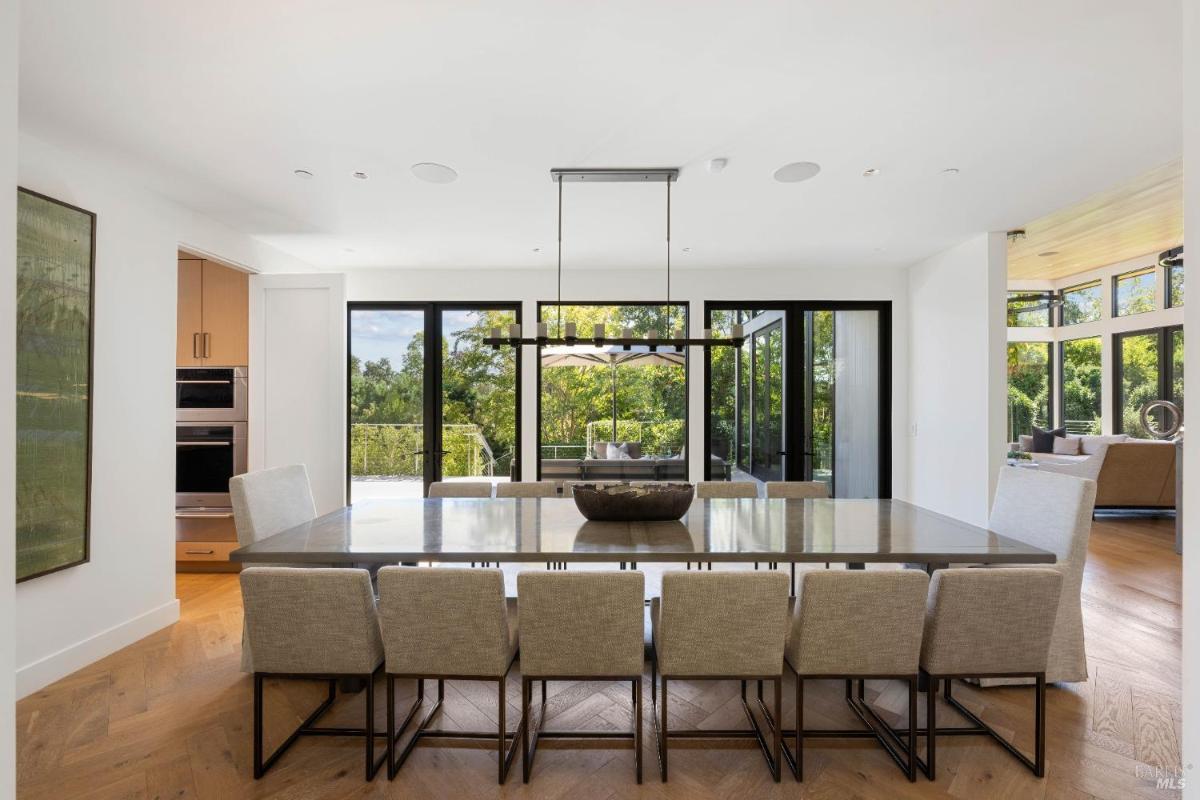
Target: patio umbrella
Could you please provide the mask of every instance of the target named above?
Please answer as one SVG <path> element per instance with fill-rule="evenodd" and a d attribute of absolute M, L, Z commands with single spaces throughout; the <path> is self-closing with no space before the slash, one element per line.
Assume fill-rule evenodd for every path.
<path fill-rule="evenodd" d="M 540 361 L 542 367 L 591 367 L 606 366 L 610 369 L 611 383 L 612 441 L 617 441 L 617 368 L 622 365 L 639 366 L 685 365 L 685 353 L 661 350 L 653 352 L 648 345 L 633 345 L 627 350 L 621 345 L 599 346 L 582 344 L 573 346 L 553 346 L 543 348 Z"/>

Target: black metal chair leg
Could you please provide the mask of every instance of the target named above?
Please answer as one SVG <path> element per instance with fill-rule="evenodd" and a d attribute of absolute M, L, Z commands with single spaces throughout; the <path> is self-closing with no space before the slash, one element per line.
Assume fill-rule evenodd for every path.
<path fill-rule="evenodd" d="M 389 780 L 394 779 L 394 742 L 393 738 L 395 729 L 395 685 L 394 678 L 390 675 L 385 675 L 386 703 L 386 728 L 387 736 L 385 748 L 386 760 L 388 767 L 387 775 Z"/>
<path fill-rule="evenodd" d="M 794 772 L 797 782 L 803 782 L 803 776 L 804 704 L 804 679 L 797 674 L 796 679 L 796 745 L 795 768 Z"/>
<path fill-rule="evenodd" d="M 642 693 L 641 676 L 633 682 L 634 689 L 633 693 L 634 713 L 634 738 L 636 782 L 641 785 L 643 777 L 642 708 Z"/>
<path fill-rule="evenodd" d="M 529 746 L 529 728 L 531 727 L 529 710 L 530 698 L 532 687 L 530 679 L 522 677 L 522 714 L 526 723 L 522 730 L 522 747 L 523 761 L 522 765 L 523 783 L 529 783 L 531 768 L 531 754 Z"/>
<path fill-rule="evenodd" d="M 912 678 L 908 680 L 909 694 L 909 709 L 908 754 L 908 777 L 910 782 L 915 782 L 917 775 L 916 741 L 917 737 L 917 700 L 916 679 Z"/>
<path fill-rule="evenodd" d="M 503 785 L 506 775 L 506 710 L 507 706 L 506 695 L 506 680 L 502 677 L 498 683 L 498 784 Z"/>
<path fill-rule="evenodd" d="M 253 766 L 254 776 L 256 780 L 261 778 L 263 773 L 263 677 L 256 673 L 254 677 L 253 704 Z"/>
<path fill-rule="evenodd" d="M 366 759 L 365 770 L 365 780 L 369 782 L 373 779 L 375 773 L 373 769 L 374 759 L 374 721 L 375 717 L 374 676 L 370 676 L 367 680 L 365 695 L 365 755 Z"/>
<path fill-rule="evenodd" d="M 665 783 L 668 779 L 668 706 L 668 680 L 665 676 L 661 678 L 661 695 L 660 699 L 661 707 L 660 713 L 661 717 L 660 739 L 659 743 L 660 755 L 661 780 Z"/>
<path fill-rule="evenodd" d="M 782 675 L 774 680 L 774 706 L 775 722 L 773 726 L 773 778 L 776 783 L 781 782 L 782 757 Z"/>
<path fill-rule="evenodd" d="M 1046 687 L 1045 674 L 1041 673 L 1036 677 L 1035 698 L 1035 773 L 1038 778 L 1044 778 L 1045 774 L 1046 746 L 1045 721 L 1046 713 Z"/>
<path fill-rule="evenodd" d="M 936 780 L 936 744 L 937 734 L 936 713 L 937 680 L 929 680 L 927 695 L 927 738 L 926 761 L 926 777 L 932 781 Z"/>

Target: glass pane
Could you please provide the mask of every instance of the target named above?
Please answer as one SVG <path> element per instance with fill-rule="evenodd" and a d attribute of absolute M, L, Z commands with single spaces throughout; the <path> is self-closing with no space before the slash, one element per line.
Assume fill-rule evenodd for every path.
<path fill-rule="evenodd" d="M 1140 438 L 1152 438 L 1141 422 L 1141 409 L 1147 403 L 1159 399 L 1159 336 L 1157 332 L 1120 336 L 1119 341 L 1121 377 L 1120 393 L 1121 432 Z"/>
<path fill-rule="evenodd" d="M 834 311 L 814 311 L 811 315 L 808 333 L 810 339 L 811 355 L 809 366 L 811 377 L 810 410 L 811 418 L 811 441 L 810 446 L 811 480 L 833 483 L 835 371 L 834 342 Z"/>
<path fill-rule="evenodd" d="M 1062 342 L 1062 367 L 1064 424 L 1070 434 L 1101 434 L 1102 374 L 1102 344 L 1100 336 L 1079 339 Z"/>
<path fill-rule="evenodd" d="M 1180 266 L 1168 268 L 1168 288 L 1169 294 L 1168 305 L 1171 307 L 1182 307 L 1184 304 L 1184 268 Z"/>
<path fill-rule="evenodd" d="M 760 481 L 782 480 L 783 422 L 783 326 L 780 320 L 761 328 L 750 336 L 752 352 L 753 376 L 753 389 L 751 397 L 753 428 L 753 446 L 750 473 Z"/>
<path fill-rule="evenodd" d="M 515 309 L 472 309 L 468 310 L 443 310 L 441 316 L 442 372 L 442 450 L 440 466 L 442 480 L 508 481 L 514 478 L 517 436 L 516 417 L 516 347 L 494 348 L 481 344 L 481 339 L 489 335 L 493 326 L 505 331 L 518 318 Z"/>
<path fill-rule="evenodd" d="M 1153 269 L 1149 271 L 1121 276 L 1116 279 L 1116 294 L 1115 311 L 1117 316 L 1123 316 L 1152 311 L 1155 307 L 1154 299 L 1156 284 L 1156 273 Z"/>
<path fill-rule="evenodd" d="M 1171 332 L 1172 341 L 1171 388 L 1171 400 L 1183 410 L 1184 406 L 1184 329 L 1176 329 Z"/>
<path fill-rule="evenodd" d="M 686 480 L 686 353 L 663 349 L 653 353 L 645 346 L 599 348 L 584 344 L 571 347 L 539 347 L 541 365 L 539 453 L 542 480 L 586 479 Z M 634 337 L 645 337 L 651 329 L 664 333 L 686 326 L 686 306 L 673 303 L 669 315 L 662 304 L 576 305 L 545 306 L 540 311 L 552 337 L 558 335 L 559 323 L 575 322 L 579 336 L 590 339 L 596 324 L 604 324 L 606 336 L 617 337 L 627 327 Z"/>
<path fill-rule="evenodd" d="M 1030 434 L 1034 425 L 1044 428 L 1050 427 L 1050 344 L 1038 342 L 1014 342 L 1008 344 L 1008 434 L 1010 443 L 1023 434 Z"/>
<path fill-rule="evenodd" d="M 831 340 L 831 357 L 829 364 L 833 379 L 825 403 L 832 406 L 832 445 L 833 495 L 840 498 L 873 498 L 879 495 L 879 401 L 879 314 L 875 311 L 814 312 L 814 331 L 818 334 L 817 341 Z M 825 314 L 833 318 L 829 326 L 823 319 Z M 818 419 L 814 405 L 814 422 Z M 814 480 L 819 477 L 814 469 Z"/>
<path fill-rule="evenodd" d="M 1063 292 L 1062 324 L 1067 325 L 1097 321 L 1102 318 L 1101 305 L 1101 286 L 1098 282 L 1093 285 L 1066 290 Z"/>
<path fill-rule="evenodd" d="M 1008 327 L 1049 327 L 1051 323 L 1049 307 L 1050 293 L 1038 291 L 1009 291 L 1007 305 Z"/>
<path fill-rule="evenodd" d="M 349 398 L 351 502 L 372 497 L 421 497 L 423 493 L 423 447 L 424 327 L 424 311 L 420 309 L 350 310 L 350 394 Z"/>

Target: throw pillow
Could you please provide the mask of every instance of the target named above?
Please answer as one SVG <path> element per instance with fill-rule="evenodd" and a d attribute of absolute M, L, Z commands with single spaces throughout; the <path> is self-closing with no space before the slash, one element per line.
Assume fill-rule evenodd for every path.
<path fill-rule="evenodd" d="M 1080 451 L 1080 439 L 1076 437 L 1055 437 L 1053 441 L 1053 453 L 1060 455 L 1079 455 Z"/>
<path fill-rule="evenodd" d="M 607 447 L 606 457 L 610 460 L 629 460 L 631 457 L 627 445 L 623 444 L 609 443 Z"/>
<path fill-rule="evenodd" d="M 1032 447 L 1033 437 L 1030 435 L 1019 435 L 1018 441 L 1020 452 L 1032 452 Z"/>
<path fill-rule="evenodd" d="M 1034 425 L 1032 434 L 1033 438 L 1033 443 L 1032 452 L 1037 453 L 1054 453 L 1054 439 L 1057 437 L 1065 437 L 1066 432 L 1064 427 L 1051 430 L 1044 430 Z"/>

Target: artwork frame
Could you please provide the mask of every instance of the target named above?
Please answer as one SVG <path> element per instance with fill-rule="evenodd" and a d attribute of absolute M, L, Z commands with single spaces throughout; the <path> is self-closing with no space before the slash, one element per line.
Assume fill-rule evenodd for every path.
<path fill-rule="evenodd" d="M 17 186 L 17 374 L 18 378 L 16 579 L 17 584 L 90 562 L 91 539 L 95 316 L 95 267 L 97 214 L 28 188 Z M 31 400 L 50 402 L 56 399 L 69 410 L 61 415 L 82 426 L 82 430 L 41 428 L 31 432 L 59 443 L 58 451 L 72 454 L 72 463 L 58 466 L 71 468 L 62 497 L 70 493 L 68 506 L 79 529 L 72 528 L 60 539 L 68 544 L 61 557 L 36 557 L 38 548 L 48 546 L 29 532 L 29 502 L 22 494 L 38 483 L 28 478 L 31 461 L 27 451 L 23 471 L 22 432 L 30 433 L 29 425 L 22 426 L 22 404 Z M 37 296 L 29 289 L 34 260 L 53 263 L 54 233 L 62 234 L 61 272 L 65 279 L 52 288 L 62 292 L 56 309 L 69 322 L 78 322 L 78 316 L 86 311 L 86 319 L 73 334 L 74 354 L 55 353 L 63 363 L 73 354 L 75 368 L 84 367 L 87 373 L 81 383 L 77 376 L 59 376 L 68 391 L 49 397 L 39 395 L 27 382 L 31 373 L 29 340 L 37 337 L 28 330 L 33 314 L 28 301 Z M 64 302 L 61 298 L 73 293 L 77 298 L 81 290 L 66 280 L 67 268 L 73 266 L 76 280 L 86 278 L 86 301 Z M 79 234 L 68 243 L 68 229 L 54 230 L 56 213 L 59 225 L 69 218 Z M 40 331 L 41 335 L 53 345 L 53 331 Z M 86 244 L 86 257 L 71 252 Z M 40 241 L 33 222 L 43 222 Z M 35 219 L 40 210 L 44 218 Z"/>

